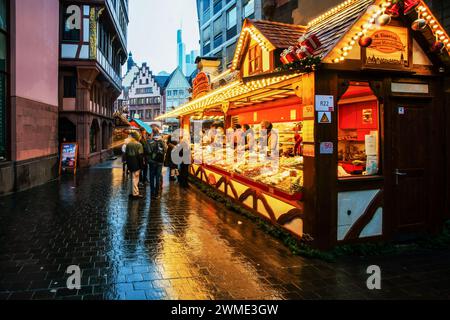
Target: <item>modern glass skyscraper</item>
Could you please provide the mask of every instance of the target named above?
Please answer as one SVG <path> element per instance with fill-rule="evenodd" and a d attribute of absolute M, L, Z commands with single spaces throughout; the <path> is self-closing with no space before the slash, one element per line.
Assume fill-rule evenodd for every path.
<path fill-rule="evenodd" d="M 177 64 L 180 69 L 184 71 L 185 70 L 186 62 L 185 58 L 186 48 L 182 38 L 182 30 L 180 29 L 178 30 L 177 31 Z"/>
<path fill-rule="evenodd" d="M 237 40 L 241 31 L 242 23 L 245 18 L 256 19 L 262 19 L 262 6 L 263 0 L 197 0 L 197 9 L 199 18 L 201 53 L 202 56 L 212 56 L 221 57 L 223 60 L 222 66 L 227 66 L 231 61 L 234 53 Z"/>

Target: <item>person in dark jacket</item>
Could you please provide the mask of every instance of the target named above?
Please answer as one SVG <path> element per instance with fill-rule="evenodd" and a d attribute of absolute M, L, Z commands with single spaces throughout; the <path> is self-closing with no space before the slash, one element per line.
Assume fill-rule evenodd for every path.
<path fill-rule="evenodd" d="M 139 183 L 140 173 L 144 163 L 143 159 L 144 155 L 144 151 L 141 143 L 139 142 L 141 138 L 140 134 L 137 132 L 132 132 L 130 140 L 126 147 L 126 160 L 128 169 L 131 173 L 132 179 L 132 191 L 130 197 L 134 199 L 139 199 L 143 198 L 139 191 Z"/>
<path fill-rule="evenodd" d="M 182 162 L 180 165 L 180 170 L 178 179 L 180 187 L 184 188 L 188 188 L 189 187 L 189 183 L 188 179 L 189 175 L 189 168 L 191 164 L 190 162 L 191 160 L 191 153 L 189 141 L 186 137 L 185 139 L 183 139 L 179 146 L 180 154 L 181 159 L 189 159 L 188 163 Z M 184 152 L 188 152 L 188 155 L 185 155 Z"/>
<path fill-rule="evenodd" d="M 141 171 L 140 183 L 141 182 L 142 184 L 146 184 L 150 181 L 148 179 L 149 165 L 150 149 L 148 139 L 148 134 L 146 130 L 142 128 L 141 131 L 141 138 L 140 143 L 142 144 L 144 152 L 144 167 Z"/>
<path fill-rule="evenodd" d="M 167 150 L 165 160 L 165 167 L 167 167 L 170 173 L 170 181 L 176 181 L 177 178 L 179 174 L 178 170 L 178 166 L 173 162 L 172 153 L 177 144 L 177 142 L 172 140 L 172 136 L 170 134 L 167 139 Z"/>
<path fill-rule="evenodd" d="M 159 196 L 162 184 L 162 169 L 165 162 L 165 158 L 167 149 L 167 146 L 160 134 L 160 129 L 156 126 L 151 129 L 153 130 L 150 145 L 151 154 L 149 162 L 150 168 L 150 182 L 151 196 L 155 199 L 159 198 Z"/>

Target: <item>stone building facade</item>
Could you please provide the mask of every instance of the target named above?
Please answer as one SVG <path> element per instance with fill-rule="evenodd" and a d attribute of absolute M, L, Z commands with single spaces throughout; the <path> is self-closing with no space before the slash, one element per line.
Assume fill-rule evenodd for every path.
<path fill-rule="evenodd" d="M 79 146 L 79 164 L 83 167 L 95 164 L 109 157 L 111 152 L 112 135 L 114 122 L 113 115 L 115 102 L 121 92 L 121 68 L 127 58 L 127 48 L 128 0 L 86 1 L 71 1 L 61 0 L 60 15 L 61 19 L 60 36 L 59 110 L 59 142 L 77 142 Z"/>
<path fill-rule="evenodd" d="M 127 103 L 129 109 L 129 113 L 131 118 L 137 117 L 141 120 L 149 124 L 155 123 L 154 119 L 162 113 L 162 91 L 147 63 L 143 63 L 141 67 L 136 72 L 129 88 L 123 88 L 126 93 L 128 102 Z"/>

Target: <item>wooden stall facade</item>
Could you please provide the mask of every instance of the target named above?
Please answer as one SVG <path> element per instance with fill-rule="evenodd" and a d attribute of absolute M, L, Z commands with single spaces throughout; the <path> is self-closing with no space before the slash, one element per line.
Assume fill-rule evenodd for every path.
<path fill-rule="evenodd" d="M 266 219 L 301 238 L 307 237 L 317 248 L 328 248 L 338 244 L 408 238 L 438 232 L 449 217 L 450 168 L 449 147 L 448 77 L 450 44 L 448 35 L 422 0 L 408 12 L 402 11 L 396 16 L 388 13 L 393 7 L 388 0 L 350 0 L 311 21 L 307 26 L 297 26 L 265 21 L 245 21 L 231 69 L 220 75 L 210 77 L 211 91 L 162 117 L 179 117 L 183 128 L 190 131 L 193 118 L 201 119 L 210 114 L 222 114 L 227 129 L 238 120 L 244 123 L 295 121 L 301 121 L 303 141 L 301 165 L 297 169 L 302 171 L 302 191 L 289 195 L 279 191 L 276 186 L 257 183 L 240 174 L 205 164 L 192 164 L 191 174 Z M 308 58 L 320 57 L 320 64 L 283 66 L 279 57 L 299 44 L 299 36 L 303 40 L 313 38 L 320 42 Z"/>

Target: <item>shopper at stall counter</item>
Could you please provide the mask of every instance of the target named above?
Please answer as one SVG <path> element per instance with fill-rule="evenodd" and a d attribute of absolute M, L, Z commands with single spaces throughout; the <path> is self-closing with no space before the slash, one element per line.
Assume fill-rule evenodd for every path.
<path fill-rule="evenodd" d="M 140 199 L 144 197 L 140 194 L 139 187 L 140 172 L 144 165 L 144 150 L 142 144 L 140 143 L 141 137 L 138 132 L 132 132 L 131 135 L 130 140 L 126 146 L 126 162 L 132 178 L 131 181 L 132 190 L 131 191 L 130 198 L 135 199 Z"/>
<path fill-rule="evenodd" d="M 278 144 L 278 135 L 273 128 L 273 124 L 269 121 L 266 120 L 261 122 L 261 128 L 262 132 L 261 134 L 262 136 L 266 135 L 267 137 L 267 153 L 268 157 L 272 158 L 276 156 L 273 152 L 278 150 L 279 145 Z"/>

